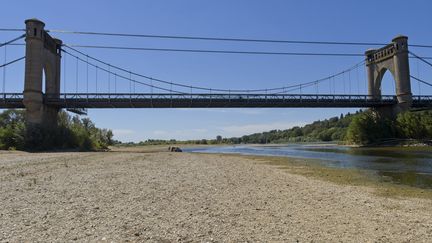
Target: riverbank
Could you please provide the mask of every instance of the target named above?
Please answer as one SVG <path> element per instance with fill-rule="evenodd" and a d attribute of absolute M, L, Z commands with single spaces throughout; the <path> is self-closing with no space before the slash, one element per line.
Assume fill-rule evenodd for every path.
<path fill-rule="evenodd" d="M 291 174 L 295 174 L 311 178 L 333 183 L 344 186 L 366 187 L 372 194 L 383 197 L 404 199 L 405 198 L 420 198 L 432 200 L 432 190 L 396 183 L 392 178 L 379 175 L 373 171 L 350 168 L 340 168 L 328 167 L 320 165 L 319 161 L 311 159 L 300 159 L 281 157 L 246 156 L 245 157 L 271 165 L 283 170 Z"/>
<path fill-rule="evenodd" d="M 346 184 L 317 177 L 318 172 L 302 167 L 301 161 L 285 159 L 283 165 L 273 158 L 210 154 L 172 153 L 164 152 L 167 148 L 161 147 L 151 151 L 136 148 L 132 151 L 119 150 L 101 153 L 42 153 L 0 152 L 0 241 L 143 241 L 150 242 L 173 241 L 318 241 L 432 241 L 432 201 L 426 198 L 377 195 L 374 187 L 350 183 Z M 292 169 L 280 169 L 281 165 Z M 331 177 L 337 178 L 336 170 Z M 350 177 L 341 176 L 342 180 Z"/>

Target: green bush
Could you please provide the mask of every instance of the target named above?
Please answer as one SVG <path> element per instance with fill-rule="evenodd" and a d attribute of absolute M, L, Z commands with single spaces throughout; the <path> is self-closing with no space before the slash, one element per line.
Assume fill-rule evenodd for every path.
<path fill-rule="evenodd" d="M 101 129 L 97 128 L 91 120 L 87 118 L 80 119 L 78 116 L 71 117 L 68 113 L 63 111 L 59 113 L 58 122 L 56 126 L 49 127 L 37 125 L 25 125 L 25 120 L 24 111 L 20 110 L 6 110 L 0 114 L 0 149 L 14 149 L 35 151 L 40 150 L 65 149 L 77 149 L 85 151 L 91 150 L 104 149 L 113 144 L 113 134 L 111 130 Z"/>
<path fill-rule="evenodd" d="M 24 112 L 22 111 L 6 110 L 0 114 L 0 149 L 8 149 L 12 148 L 19 149 L 23 149 L 25 145 L 25 132 L 24 117 Z"/>
<path fill-rule="evenodd" d="M 423 112 L 419 112 L 415 113 L 411 112 L 405 112 L 398 115 L 397 119 L 397 123 L 398 135 L 402 138 L 425 139 L 432 139 L 432 112 L 428 111 Z"/>
<path fill-rule="evenodd" d="M 395 122 L 385 117 L 381 117 L 376 113 L 368 111 L 354 117 L 347 131 L 346 138 L 348 142 L 361 145 L 369 145 L 381 141 L 392 139 L 407 139 L 430 140 L 432 139 L 432 112 L 429 111 L 417 112 L 408 111 L 397 115 Z"/>
<path fill-rule="evenodd" d="M 387 118 L 378 114 L 378 113 L 370 111 L 361 113 L 355 116 L 351 122 L 348 128 L 346 136 L 347 141 L 356 144 L 363 145 L 367 145 L 371 144 L 388 139 L 395 138 L 396 132 L 394 122 Z"/>

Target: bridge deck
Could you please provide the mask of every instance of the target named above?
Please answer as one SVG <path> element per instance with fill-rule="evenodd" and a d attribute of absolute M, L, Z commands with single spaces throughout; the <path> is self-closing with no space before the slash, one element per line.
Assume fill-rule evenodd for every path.
<path fill-rule="evenodd" d="M 151 94 L 147 93 L 139 94 L 107 94 L 109 93 L 87 94 L 72 93 L 70 94 L 62 94 L 58 97 L 45 96 L 45 103 L 62 108 L 241 108 L 245 107 L 252 108 L 276 108 L 299 107 L 311 108 L 316 107 L 347 107 L 358 108 L 377 107 L 393 105 L 397 103 L 396 97 L 384 95 L 379 99 L 374 99 L 370 96 L 366 95 L 338 95 L 286 94 Z M 24 108 L 23 101 L 23 93 L 9 93 L 7 94 L 0 94 L 0 108 Z M 417 108 L 432 107 L 432 96 L 413 96 L 413 107 Z"/>

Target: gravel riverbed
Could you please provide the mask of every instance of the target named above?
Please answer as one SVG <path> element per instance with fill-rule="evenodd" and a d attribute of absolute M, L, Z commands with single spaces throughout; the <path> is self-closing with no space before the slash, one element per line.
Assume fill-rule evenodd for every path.
<path fill-rule="evenodd" d="M 358 186 L 345 186 L 290 173 L 273 166 L 246 157 L 183 153 L 125 151 L 120 152 L 62 153 L 44 153 L 0 152 L 0 242 L 63 242 L 67 241 L 114 242 L 134 241 L 147 242 L 197 242 L 282 241 L 293 242 L 298 241 L 389 242 L 432 242 L 432 200 L 416 198 L 391 198 L 374 195 L 371 188 Z"/>

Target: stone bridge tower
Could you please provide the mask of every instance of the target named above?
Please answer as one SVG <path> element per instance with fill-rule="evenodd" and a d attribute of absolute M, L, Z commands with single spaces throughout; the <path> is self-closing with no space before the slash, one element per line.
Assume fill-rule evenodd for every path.
<path fill-rule="evenodd" d="M 393 39 L 391 44 L 379 49 L 371 49 L 365 52 L 368 81 L 368 94 L 374 99 L 381 99 L 381 83 L 384 75 L 387 70 L 390 71 L 395 81 L 396 95 L 398 103 L 396 106 L 389 108 L 381 108 L 377 111 L 393 115 L 409 109 L 412 103 L 412 98 L 410 78 L 409 68 L 408 45 L 408 37 L 404 36 L 398 36 Z"/>
<path fill-rule="evenodd" d="M 26 109 L 26 115 L 27 123 L 47 126 L 56 125 L 59 108 L 50 106 L 44 104 L 44 98 L 47 94 L 51 97 L 59 97 L 60 93 L 60 78 L 61 56 L 61 41 L 57 39 L 52 38 L 44 29 L 45 24 L 41 21 L 37 19 L 29 19 L 25 21 L 26 27 L 26 39 L 25 37 L 26 47 L 25 74 L 24 95 L 23 102 Z M 43 82 L 45 82 L 45 90 L 43 90 Z M 45 80 L 43 80 L 43 71 L 45 75 Z"/>

